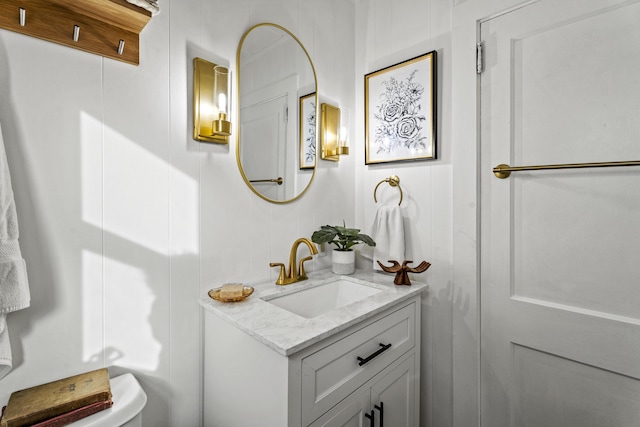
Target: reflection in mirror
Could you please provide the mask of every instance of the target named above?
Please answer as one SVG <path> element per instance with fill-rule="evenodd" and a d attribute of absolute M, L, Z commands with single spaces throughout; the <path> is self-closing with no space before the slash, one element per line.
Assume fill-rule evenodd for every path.
<path fill-rule="evenodd" d="M 244 180 L 257 195 L 270 202 L 285 203 L 299 198 L 309 187 L 314 177 L 316 164 L 316 143 L 317 83 L 315 70 L 307 51 L 293 34 L 278 25 L 265 23 L 256 25 L 247 31 L 240 41 L 237 54 L 238 102 L 237 161 Z"/>

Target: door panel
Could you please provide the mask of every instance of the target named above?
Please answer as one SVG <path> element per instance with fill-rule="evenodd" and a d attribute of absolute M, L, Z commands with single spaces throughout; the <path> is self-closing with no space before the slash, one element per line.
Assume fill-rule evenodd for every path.
<path fill-rule="evenodd" d="M 414 401 L 413 397 L 415 388 L 415 364 L 414 357 L 412 356 L 399 365 L 372 386 L 371 391 L 372 406 L 382 404 L 383 412 L 376 410 L 378 422 L 375 425 L 385 425 L 391 427 L 410 427 L 417 424 L 417 420 L 414 420 Z M 379 418 L 383 413 L 383 421 Z"/>
<path fill-rule="evenodd" d="M 621 254 L 640 254 L 640 229 L 639 224 L 640 198 L 631 196 L 636 188 L 640 188 L 640 174 L 631 170 L 606 171 L 593 169 L 587 172 L 541 173 L 524 176 L 520 173 L 513 181 L 513 221 L 514 227 L 512 239 L 514 260 L 513 295 L 570 305 L 577 308 L 600 311 L 621 316 L 638 317 L 640 297 L 640 264 L 635 256 L 621 256 Z M 626 150 L 619 150 L 618 158 L 640 158 L 640 153 L 636 154 Z M 557 262 L 557 254 L 566 254 L 561 262 Z M 581 151 L 574 151 L 573 156 L 581 156 Z"/>
<path fill-rule="evenodd" d="M 297 93 L 298 77 L 294 74 L 250 92 L 244 93 L 240 102 L 242 106 L 240 113 L 241 120 L 239 124 L 242 143 L 241 156 L 242 168 L 248 180 L 269 180 L 282 178 L 282 185 L 271 182 L 252 182 L 252 187 L 264 197 L 274 200 L 284 200 L 292 198 L 298 191 L 299 184 L 306 185 L 306 180 L 299 177 L 297 173 L 298 169 L 296 136 L 297 120 L 289 120 L 289 111 L 297 111 L 298 98 Z"/>
<path fill-rule="evenodd" d="M 640 410 L 637 404 L 640 400 L 640 383 L 634 379 L 595 367 L 517 345 L 513 347 L 512 366 L 514 373 L 514 401 L 516 406 L 514 425 L 525 427 L 558 426 L 601 427 L 605 426 L 628 427 L 636 426 Z M 528 404 L 535 401 L 535 405 Z M 592 403 L 585 406 L 585 402 Z"/>
<path fill-rule="evenodd" d="M 552 4 L 547 1 L 519 10 L 522 19 L 535 25 L 524 23 L 525 29 L 519 23 L 510 25 L 520 27 L 509 30 L 512 67 L 513 100 L 514 158 L 519 164 L 537 164 L 552 160 L 559 163 L 588 162 L 612 160 L 611 144 L 616 144 L 617 148 L 640 159 L 640 145 L 636 143 L 640 127 L 637 92 L 629 89 L 640 86 L 640 74 L 637 69 L 639 33 L 640 8 L 637 4 L 622 6 L 616 2 L 599 0 L 595 2 L 563 1 Z"/>
<path fill-rule="evenodd" d="M 515 166 L 631 160 L 640 160 L 640 25 L 640 1 L 604 0 L 542 0 L 480 24 L 487 62 L 481 78 L 481 402 L 482 426 L 639 426 L 640 412 L 637 405 L 640 382 L 640 194 L 640 167 L 553 171 L 516 172 L 507 179 L 496 179 L 490 170 L 502 162 Z"/>
<path fill-rule="evenodd" d="M 365 418 L 365 413 L 370 406 L 370 389 L 366 388 L 359 392 L 355 392 L 346 398 L 338 405 L 314 422 L 308 427 L 365 427 L 371 424 L 369 420 Z"/>
<path fill-rule="evenodd" d="M 285 157 L 286 143 L 286 121 L 284 115 L 287 108 L 288 96 L 284 94 L 264 102 L 248 105 L 241 110 L 243 118 L 241 125 L 241 135 L 248 140 L 254 140 L 277 141 L 272 144 L 256 144 L 251 152 L 243 151 L 242 158 L 242 164 L 249 180 L 267 180 L 285 176 L 286 169 L 283 161 Z M 251 184 L 258 189 L 265 197 L 276 200 L 281 200 L 284 196 L 284 186 L 268 182 L 255 182 Z"/>

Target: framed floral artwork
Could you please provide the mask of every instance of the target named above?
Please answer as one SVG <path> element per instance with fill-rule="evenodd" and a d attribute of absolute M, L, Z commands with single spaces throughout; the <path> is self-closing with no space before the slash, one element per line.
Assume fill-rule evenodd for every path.
<path fill-rule="evenodd" d="M 424 160 L 436 159 L 436 51 L 428 53 L 366 75 L 365 80 L 365 163 L 370 164 L 401 161 Z"/>
<path fill-rule="evenodd" d="M 300 169 L 314 169 L 316 162 L 316 92 L 300 97 L 299 102 L 299 135 Z"/>

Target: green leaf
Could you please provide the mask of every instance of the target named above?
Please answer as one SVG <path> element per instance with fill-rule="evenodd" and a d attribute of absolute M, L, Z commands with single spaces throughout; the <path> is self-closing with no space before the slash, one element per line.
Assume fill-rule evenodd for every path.
<path fill-rule="evenodd" d="M 312 234 L 311 239 L 314 243 L 318 243 L 319 244 L 331 242 L 337 235 L 337 231 L 330 229 L 332 228 L 327 228 L 323 226 L 320 230 L 316 231 Z"/>
<path fill-rule="evenodd" d="M 311 238 L 314 243 L 322 244 L 323 243 L 329 243 L 334 244 L 337 248 L 337 250 L 344 251 L 350 250 L 354 245 L 362 243 L 372 246 L 376 245 L 374 240 L 368 235 L 360 233 L 360 229 L 348 228 L 343 223 L 343 226 L 336 226 L 324 225 L 318 230 L 313 233 Z"/>
<path fill-rule="evenodd" d="M 357 236 L 359 240 L 360 240 L 364 243 L 370 246 L 376 246 L 376 244 L 374 240 L 369 236 L 365 234 L 358 234 Z"/>

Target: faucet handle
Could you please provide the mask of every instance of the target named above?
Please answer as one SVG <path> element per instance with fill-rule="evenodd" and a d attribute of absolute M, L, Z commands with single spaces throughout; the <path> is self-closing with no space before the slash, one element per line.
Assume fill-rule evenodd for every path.
<path fill-rule="evenodd" d="M 303 258 L 299 261 L 298 274 L 298 278 L 301 280 L 307 279 L 307 278 L 304 267 L 304 262 L 311 260 L 312 260 L 313 256 L 308 256 L 304 258 Z"/>
<path fill-rule="evenodd" d="M 269 263 L 270 267 L 280 267 L 279 274 L 279 276 L 275 283 L 278 285 L 282 285 L 285 284 L 285 267 L 283 263 Z"/>

